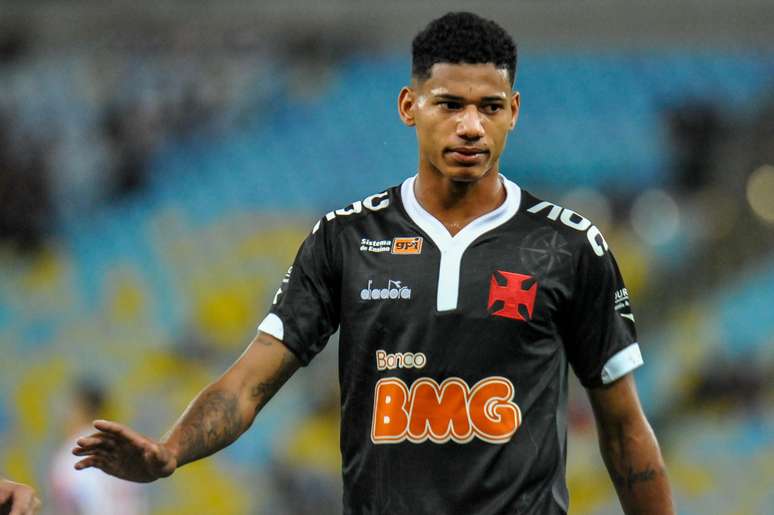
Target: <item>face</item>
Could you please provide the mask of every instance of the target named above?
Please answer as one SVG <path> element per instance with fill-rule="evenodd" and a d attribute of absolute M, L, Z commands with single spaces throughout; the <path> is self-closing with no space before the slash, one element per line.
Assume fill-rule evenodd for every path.
<path fill-rule="evenodd" d="M 454 181 L 469 182 L 477 181 L 490 172 L 498 172 L 500 156 L 505 146 L 508 132 L 514 128 L 518 116 L 519 104 L 519 93 L 512 90 L 506 69 L 497 69 L 494 64 L 457 64 L 439 63 L 432 67 L 430 77 L 402 89 L 399 98 L 399 112 L 405 125 L 416 127 L 420 158 L 420 169 L 432 170 Z"/>

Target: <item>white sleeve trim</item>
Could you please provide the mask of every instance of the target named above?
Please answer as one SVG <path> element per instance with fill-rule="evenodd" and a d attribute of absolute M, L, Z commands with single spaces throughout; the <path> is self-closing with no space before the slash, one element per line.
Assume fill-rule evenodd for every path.
<path fill-rule="evenodd" d="M 601 376 L 603 384 L 608 384 L 618 379 L 642 365 L 643 360 L 638 343 L 633 343 L 615 354 L 609 359 L 603 368 Z"/>
<path fill-rule="evenodd" d="M 269 313 L 258 327 L 258 330 L 266 333 L 282 341 L 284 336 L 284 325 L 280 317 L 273 313 Z"/>

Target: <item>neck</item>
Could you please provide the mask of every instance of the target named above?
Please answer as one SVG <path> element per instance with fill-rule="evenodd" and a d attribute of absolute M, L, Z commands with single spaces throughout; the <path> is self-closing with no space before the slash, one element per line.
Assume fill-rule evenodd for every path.
<path fill-rule="evenodd" d="M 480 178 L 473 181 L 455 181 L 437 171 L 425 170 L 421 168 L 414 184 L 414 193 L 421 206 L 433 216 L 441 222 L 452 235 L 456 234 L 469 223 L 479 217 L 498 208 L 505 201 L 506 195 L 505 188 L 496 169 L 494 167 Z"/>

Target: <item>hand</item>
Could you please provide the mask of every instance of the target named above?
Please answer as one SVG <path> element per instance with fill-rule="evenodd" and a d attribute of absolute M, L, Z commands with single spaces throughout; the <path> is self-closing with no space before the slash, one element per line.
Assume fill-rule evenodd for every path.
<path fill-rule="evenodd" d="M 177 467 L 177 461 L 173 452 L 162 443 L 157 442 L 138 433 L 119 423 L 101 420 L 96 420 L 93 426 L 100 431 L 77 440 L 77 446 L 72 451 L 74 455 L 87 457 L 75 464 L 76 471 L 92 467 L 119 478 L 136 482 L 149 482 L 171 475 Z"/>
<path fill-rule="evenodd" d="M 39 511 L 41 503 L 33 489 L 26 485 L 6 480 L 0 480 L 0 514 L 5 515 L 33 515 Z"/>

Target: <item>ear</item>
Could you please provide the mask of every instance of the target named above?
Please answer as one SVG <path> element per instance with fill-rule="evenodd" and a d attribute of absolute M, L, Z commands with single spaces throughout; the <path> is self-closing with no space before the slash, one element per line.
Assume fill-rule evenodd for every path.
<path fill-rule="evenodd" d="M 415 90 L 407 86 L 404 86 L 399 93 L 398 102 L 398 109 L 399 115 L 404 124 L 410 127 L 415 126 L 415 117 L 414 113 L 416 102 L 416 94 Z"/>
<path fill-rule="evenodd" d="M 512 119 L 510 125 L 509 130 L 513 130 L 517 122 L 519 113 L 520 103 L 520 94 L 518 91 L 514 91 L 511 98 Z"/>

